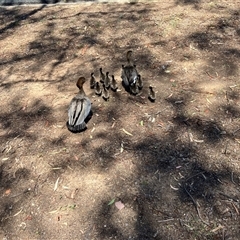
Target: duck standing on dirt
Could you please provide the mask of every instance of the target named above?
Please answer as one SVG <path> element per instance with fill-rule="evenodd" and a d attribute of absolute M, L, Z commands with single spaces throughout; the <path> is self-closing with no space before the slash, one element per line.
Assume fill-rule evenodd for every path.
<path fill-rule="evenodd" d="M 112 75 L 111 88 L 114 92 L 118 89 L 118 86 L 116 81 L 114 75 Z"/>
<path fill-rule="evenodd" d="M 86 127 L 86 124 L 85 119 L 90 115 L 91 109 L 91 102 L 89 98 L 86 95 L 83 88 L 83 84 L 87 81 L 84 77 L 80 77 L 77 82 L 77 84 L 76 84 L 79 89 L 79 93 L 71 100 L 68 110 L 68 116 L 67 127 L 69 131 L 74 132 L 74 133 L 83 131 Z"/>
<path fill-rule="evenodd" d="M 127 57 L 126 55 L 127 60 L 127 64 L 126 66 L 122 65 L 122 72 L 121 76 L 124 86 L 124 87 L 129 88 L 129 86 L 131 86 L 135 85 L 138 79 L 138 75 L 139 75 L 136 69 L 136 66 L 133 64 L 132 59 L 132 52 L 131 50 L 127 52 Z"/>
<path fill-rule="evenodd" d="M 104 83 L 103 85 L 103 89 L 102 96 L 105 101 L 107 101 L 109 98 L 109 92 Z"/>
<path fill-rule="evenodd" d="M 149 89 L 148 98 L 151 102 L 155 102 L 156 96 L 155 91 L 154 91 L 152 86 L 149 86 Z"/>
<path fill-rule="evenodd" d="M 102 94 L 102 90 L 100 86 L 100 83 L 98 82 L 96 82 L 95 87 L 95 94 L 100 96 Z"/>
<path fill-rule="evenodd" d="M 104 83 L 105 79 L 105 75 L 102 70 L 102 68 L 99 69 L 100 73 L 100 82 L 103 83 Z"/>
<path fill-rule="evenodd" d="M 104 84 L 107 89 L 109 89 L 110 85 L 110 81 L 111 83 L 109 76 L 109 72 L 106 72 L 106 74 Z"/>
<path fill-rule="evenodd" d="M 91 73 L 90 84 L 90 88 L 93 89 L 94 89 L 96 82 L 95 78 L 94 73 Z"/>

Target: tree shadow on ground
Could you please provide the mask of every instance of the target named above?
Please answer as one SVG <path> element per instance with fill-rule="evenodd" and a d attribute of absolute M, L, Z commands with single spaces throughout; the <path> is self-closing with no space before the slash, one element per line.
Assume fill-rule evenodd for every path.
<path fill-rule="evenodd" d="M 197 10 L 201 10 L 201 5 L 202 1 L 200 0 L 175 0 L 175 4 L 178 5 L 188 6 L 192 6 L 193 8 Z"/>
<path fill-rule="evenodd" d="M 61 130 L 61 135 L 41 138 L 37 124 L 44 124 L 46 119 L 50 124 L 54 121 L 53 112 L 65 108 L 45 105 L 41 100 L 37 100 L 29 110 L 24 110 L 18 100 L 11 102 L 10 111 L 2 112 L 0 116 L 2 127 L 6 132 L 2 135 L 2 141 L 5 145 L 3 152 L 10 161 L 2 164 L 1 179 L 3 189 L 8 188 L 24 189 L 29 179 L 29 169 L 16 166 L 13 170 L 15 177 L 8 176 L 7 171 L 18 157 L 18 149 L 15 153 L 8 144 L 13 140 L 18 148 L 18 137 L 26 136 L 28 145 L 23 153 L 36 153 L 34 160 L 45 162 L 50 166 L 45 173 L 39 173 L 49 186 L 53 186 L 59 178 L 63 179 L 74 174 L 78 176 L 96 171 L 100 173 L 110 172 L 121 160 L 134 167 L 133 176 L 125 177 L 123 169 L 110 179 L 114 183 L 110 189 L 111 195 L 125 204 L 125 211 L 117 211 L 110 202 L 109 196 L 100 196 L 101 200 L 91 213 L 90 228 L 97 239 L 115 238 L 124 239 L 131 237 L 134 239 L 191 239 L 192 234 L 197 239 L 221 238 L 223 233 L 214 233 L 216 225 L 236 227 L 230 234 L 230 227 L 227 234 L 237 238 L 238 234 L 239 206 L 239 171 L 227 166 L 227 162 L 235 155 L 221 153 L 219 145 L 233 140 L 231 132 L 216 119 L 189 115 L 187 111 L 192 99 L 192 94 L 175 92 L 177 93 L 157 103 L 160 110 L 165 106 L 171 110 L 167 119 L 173 125 L 172 129 L 164 128 L 159 134 L 155 128 L 151 134 L 151 126 L 146 125 L 146 132 L 141 132 L 139 126 L 132 136 L 121 130 L 126 127 L 125 117 L 138 110 L 137 104 L 145 108 L 142 113 L 148 110 L 144 99 L 127 95 L 121 102 L 119 93 L 115 95 L 116 101 L 110 103 L 96 102 L 92 112 L 102 116 L 89 122 L 96 121 L 96 128 L 101 127 L 94 140 L 98 140 L 101 144 L 94 146 L 90 137 L 92 128 L 74 140 L 80 142 L 75 144 L 70 140 L 74 137 Z M 28 72 L 41 72 L 43 67 L 50 66 L 43 79 L 35 79 L 38 83 L 54 80 L 52 84 L 58 84 L 59 94 L 69 92 L 69 78 L 80 73 L 89 74 L 91 69 L 97 69 L 102 65 L 116 72 L 125 60 L 124 52 L 131 48 L 137 49 L 140 45 L 134 34 L 148 27 L 147 23 L 137 26 L 134 20 L 141 20 L 140 16 L 132 14 L 128 4 L 123 10 L 115 12 L 110 22 L 115 25 L 119 19 L 115 20 L 118 13 L 123 21 L 130 21 L 134 26 L 126 33 L 134 36 L 125 41 L 126 49 L 117 44 L 104 42 L 99 36 L 104 32 L 103 23 L 96 13 L 92 13 L 89 20 L 87 14 L 78 13 L 77 17 L 85 15 L 81 20 L 90 29 L 86 37 L 84 30 L 75 26 L 67 28 L 65 34 L 71 36 L 68 40 L 54 35 L 56 24 L 52 15 L 45 27 L 28 46 L 33 53 L 26 55 L 16 55 L 2 64 L 2 66 L 31 59 L 35 61 Z M 186 41 L 193 42 L 200 51 L 209 51 L 210 59 L 215 54 L 219 57 L 223 50 L 234 57 L 234 61 L 223 58 L 224 62 L 230 66 L 230 73 L 227 69 L 221 70 L 224 76 L 236 76 L 238 49 L 221 47 L 221 50 L 212 46 L 212 41 L 224 41 L 213 33 L 196 32 L 186 37 Z M 137 64 L 148 70 L 145 75 L 151 74 L 153 62 L 151 50 L 145 50 L 136 53 Z M 220 103 L 216 106 L 230 114 L 225 118 L 238 118 L 239 110 L 230 102 L 227 106 Z M 18 83 L 32 84 L 35 78 L 23 78 L 18 81 L 2 83 L 1 87 L 6 90 L 16 87 Z M 100 45 L 102 55 L 98 58 L 84 57 L 84 50 Z M 82 57 L 81 61 L 71 67 L 71 74 L 64 70 L 61 76 L 54 76 L 54 70 L 59 71 L 65 64 Z M 14 200 L 7 198 L 3 205 L 1 217 L 5 220 L 10 214 Z M 238 99 L 238 91 L 231 91 L 228 98 L 233 101 Z M 15 29 L 21 20 L 17 20 L 15 24 L 9 25 L 2 30 Z M 18 201 L 19 207 L 30 200 L 23 197 Z M 6 220 L 2 226 L 10 232 L 10 221 Z M 221 66 L 220 61 L 210 65 L 214 68 Z M 87 68 L 79 70 L 79 65 L 89 64 Z M 146 10 L 140 10 L 136 13 L 151 14 Z M 48 131 L 44 129 L 50 136 L 54 131 L 53 127 Z M 122 36 L 114 41 L 124 41 L 126 37 Z M 162 41 L 154 41 L 153 45 L 161 45 Z M 109 66 L 102 60 L 111 59 Z M 34 224 L 41 226 L 40 221 L 35 220 Z M 163 78 L 170 75 L 159 73 Z M 18 178 L 23 180 L 23 185 L 18 182 Z M 117 129 L 112 127 L 116 120 Z M 198 139 L 190 134 L 195 132 Z M 107 15 L 107 11 L 102 13 L 102 17 Z M 115 55 L 111 55 L 115 50 L 119 51 Z M 86 231 L 85 239 L 90 238 Z M 81 209 L 81 200 L 77 203 Z M 34 182 L 39 177 L 33 176 Z M 81 211 L 77 219 L 81 217 Z M 80 52 L 76 53 L 77 48 Z M 232 174 L 235 178 L 231 179 Z"/>
<path fill-rule="evenodd" d="M 226 205 L 220 210 L 216 210 L 220 201 L 224 206 L 224 195 L 237 203 L 239 198 L 239 192 L 234 191 L 235 185 L 230 180 L 230 173 L 227 169 L 220 172 L 216 170 L 207 170 L 199 164 L 202 160 L 206 161 L 211 160 L 199 152 L 193 145 L 185 147 L 179 142 L 173 141 L 177 136 L 170 136 L 166 139 L 150 138 L 136 144 L 131 150 L 138 155 L 136 165 L 139 170 L 136 179 L 141 180 L 137 194 L 127 192 L 122 190 L 131 186 L 123 186 L 116 201 L 121 200 L 128 208 L 133 209 L 134 213 L 132 216 L 124 216 L 128 219 L 134 219 L 129 221 L 125 221 L 126 227 L 124 233 L 119 230 L 123 228 L 117 221 L 118 216 L 116 208 L 112 205 L 108 205 L 109 199 L 105 199 L 102 205 L 98 212 L 95 226 L 97 226 L 100 239 L 113 237 L 122 238 L 145 239 L 161 239 L 167 236 L 171 239 L 185 239 L 194 233 L 198 239 L 207 239 L 211 236 L 220 237 L 221 235 L 212 233 L 208 236 L 202 236 L 201 230 L 193 223 L 196 221 L 206 227 L 213 226 L 211 222 L 217 217 L 220 222 L 222 214 L 231 222 L 230 211 L 223 212 Z M 135 232 L 126 235 L 127 223 L 131 224 L 131 221 L 135 223 Z M 229 192 L 225 192 L 222 187 L 225 185 L 234 187 Z M 175 183 L 176 187 L 172 187 L 172 193 L 167 193 L 170 187 Z M 180 232 L 184 232 L 184 238 L 179 237 Z M 237 236 L 239 230 L 235 229 L 234 236 Z M 188 229 L 188 225 L 192 225 L 192 229 Z M 182 211 L 190 213 L 185 215 Z M 165 226 L 169 226 L 167 232 Z M 235 211 L 234 216 L 237 216 Z"/>
<path fill-rule="evenodd" d="M 19 14 L 17 9 L 11 9 L 1 8 L 1 11 L 2 19 L 7 18 L 9 19 L 7 20 L 13 21 L 6 26 L 0 29 L 1 36 L 1 40 L 5 39 L 4 38 L 4 34 L 6 37 L 6 32 L 10 30 L 11 31 L 19 26 L 20 26 L 21 22 L 24 21 L 32 16 L 46 7 L 43 5 L 27 13 Z"/>

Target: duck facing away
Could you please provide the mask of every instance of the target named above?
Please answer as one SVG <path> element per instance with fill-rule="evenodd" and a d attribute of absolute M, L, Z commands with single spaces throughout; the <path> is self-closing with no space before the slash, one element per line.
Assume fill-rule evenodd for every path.
<path fill-rule="evenodd" d="M 155 91 L 154 91 L 152 86 L 149 86 L 149 91 L 148 98 L 151 102 L 155 102 L 156 96 Z"/>
<path fill-rule="evenodd" d="M 99 69 L 100 73 L 100 82 L 103 83 L 104 83 L 105 79 L 105 74 L 103 72 L 102 68 Z"/>
<path fill-rule="evenodd" d="M 102 96 L 105 101 L 107 101 L 109 98 L 109 92 L 104 83 L 103 85 L 103 89 Z"/>
<path fill-rule="evenodd" d="M 122 72 L 121 77 L 123 81 L 124 86 L 125 88 L 129 88 L 130 84 L 132 87 L 137 82 L 139 74 L 138 73 L 135 65 L 133 64 L 132 59 L 132 51 L 128 51 L 127 54 L 127 64 L 126 66 L 122 65 Z"/>
<path fill-rule="evenodd" d="M 111 88 L 114 92 L 117 91 L 118 87 L 117 82 L 115 79 L 114 75 L 112 75 Z"/>
<path fill-rule="evenodd" d="M 86 80 L 84 77 L 80 77 L 77 82 L 77 84 L 76 84 L 79 89 L 79 93 L 71 100 L 68 110 L 68 117 L 67 126 L 68 130 L 75 133 L 80 132 L 86 129 L 86 120 L 88 116 L 89 118 L 91 111 L 91 102 L 89 98 L 86 95 L 83 88 L 83 84 L 84 84 Z"/>
<path fill-rule="evenodd" d="M 110 80 L 109 76 L 109 72 L 106 72 L 106 74 L 104 84 L 107 89 L 109 89 L 111 80 Z"/>
<path fill-rule="evenodd" d="M 95 87 L 95 94 L 100 96 L 102 94 L 102 90 L 100 86 L 100 83 L 98 82 L 96 82 Z"/>
<path fill-rule="evenodd" d="M 91 73 L 90 84 L 90 88 L 93 89 L 94 89 L 96 82 L 95 78 L 94 73 Z"/>

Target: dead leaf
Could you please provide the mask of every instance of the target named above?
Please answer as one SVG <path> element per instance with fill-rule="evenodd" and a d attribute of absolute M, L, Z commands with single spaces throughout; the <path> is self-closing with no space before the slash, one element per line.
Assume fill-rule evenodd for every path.
<path fill-rule="evenodd" d="M 121 154 L 123 152 L 124 148 L 123 147 L 123 143 L 121 143 L 120 152 Z"/>
<path fill-rule="evenodd" d="M 125 207 L 123 203 L 120 201 L 116 202 L 115 201 L 115 206 L 120 210 L 121 210 Z"/>
<path fill-rule="evenodd" d="M 11 191 L 11 189 L 7 189 L 4 194 L 6 196 L 10 195 Z"/>
<path fill-rule="evenodd" d="M 127 135 L 134 136 L 132 134 L 128 132 L 123 128 L 122 127 L 123 132 L 127 134 Z"/>
<path fill-rule="evenodd" d="M 81 49 L 81 53 L 83 56 L 86 52 L 88 48 L 88 45 L 84 45 L 85 46 Z"/>
<path fill-rule="evenodd" d="M 13 215 L 14 217 L 18 215 L 22 212 L 23 209 L 20 209 L 20 211 Z"/>
<path fill-rule="evenodd" d="M 180 189 L 175 187 L 173 187 L 170 183 L 170 187 L 174 190 L 176 191 Z"/>
<path fill-rule="evenodd" d="M 111 200 L 108 204 L 108 205 L 112 205 L 114 203 L 115 199 L 115 198 Z"/>
<path fill-rule="evenodd" d="M 56 210 L 51 211 L 48 213 L 52 214 L 57 212 L 62 208 L 60 207 Z"/>
<path fill-rule="evenodd" d="M 73 199 L 74 199 L 75 195 L 78 191 L 78 188 L 76 188 L 76 189 L 72 191 L 70 198 Z"/>
<path fill-rule="evenodd" d="M 58 187 L 58 183 L 60 178 L 58 176 L 58 178 L 55 183 L 54 187 L 54 191 L 56 191 Z"/>
<path fill-rule="evenodd" d="M 32 220 L 32 217 L 33 216 L 29 215 L 24 219 L 27 220 Z"/>
<path fill-rule="evenodd" d="M 223 229 L 225 227 L 221 225 L 219 225 L 219 226 L 211 230 L 210 232 L 214 232 L 213 233 L 218 231 L 219 230 Z"/>

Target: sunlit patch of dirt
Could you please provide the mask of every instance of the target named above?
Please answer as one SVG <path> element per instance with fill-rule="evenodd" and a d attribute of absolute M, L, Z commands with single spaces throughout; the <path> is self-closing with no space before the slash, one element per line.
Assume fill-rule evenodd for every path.
<path fill-rule="evenodd" d="M 0 236 L 4 239 L 188 239 L 239 239 L 240 164 L 239 159 L 240 132 L 239 128 L 240 104 L 239 91 L 239 8 L 236 2 L 182 1 L 173 0 L 168 2 L 110 3 L 88 3 L 46 6 L 21 6 L 0 8 L 1 36 L 0 47 L 1 93 L 0 128 L 1 155 L 0 176 L 1 205 L 0 212 Z M 77 92 L 76 82 L 79 76 L 85 76 L 88 80 L 83 87 L 92 104 L 93 117 L 88 121 L 86 131 L 75 135 L 66 129 L 68 104 Z M 145 85 L 137 97 L 125 91 L 121 83 L 121 66 L 126 63 L 126 52 L 133 49 L 133 59 Z M 108 102 L 95 95 L 94 90 L 89 87 L 90 75 L 93 71 L 99 82 L 99 67 L 115 75 L 118 85 L 118 92 L 111 91 Z M 157 96 L 154 104 L 148 100 L 148 88 L 151 84 Z"/>

